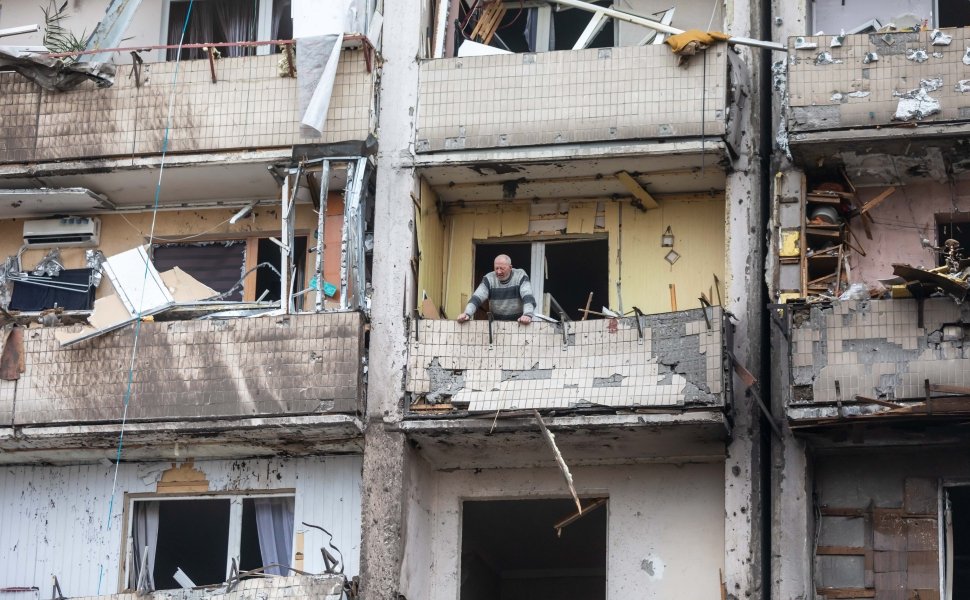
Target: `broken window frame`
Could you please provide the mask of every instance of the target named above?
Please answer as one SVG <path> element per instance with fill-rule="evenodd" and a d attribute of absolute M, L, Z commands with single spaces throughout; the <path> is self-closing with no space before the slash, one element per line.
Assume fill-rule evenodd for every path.
<path fill-rule="evenodd" d="M 161 502 L 196 500 L 230 500 L 230 514 L 229 533 L 227 541 L 226 582 L 230 578 L 234 561 L 238 567 L 242 536 L 242 521 L 243 501 L 249 499 L 292 498 L 295 506 L 296 500 L 296 490 L 292 488 L 274 490 L 244 490 L 233 492 L 126 493 L 125 498 L 123 518 L 124 528 L 122 532 L 123 548 L 123 557 L 119 564 L 118 583 L 118 590 L 128 590 L 129 573 L 135 573 L 134 556 L 134 531 L 135 503 L 156 501 Z M 290 550 L 290 563 L 292 566 L 296 548 L 295 541 Z M 294 514 L 294 541 L 297 522 Z"/>
<path fill-rule="evenodd" d="M 551 245 L 598 241 L 609 243 L 609 233 L 595 233 L 593 234 L 568 234 L 561 236 L 522 236 L 498 237 L 474 240 L 472 261 L 474 265 L 478 257 L 479 247 L 485 245 L 516 244 L 530 244 L 530 264 L 526 271 L 529 276 L 532 287 L 533 295 L 537 303 L 536 312 L 559 321 L 560 317 L 557 311 L 552 310 L 552 302 L 559 303 L 553 297 L 546 298 L 545 290 L 546 286 L 546 246 Z M 481 278 L 472 280 L 470 285 L 473 291 L 478 284 Z M 608 269 L 608 263 L 602 267 Z M 545 305 L 549 300 L 549 307 Z"/>
<path fill-rule="evenodd" d="M 551 0 L 499 0 L 513 8 L 522 10 L 536 9 L 536 31 L 535 48 L 521 53 L 587 49 L 609 22 L 613 29 L 614 42 L 611 47 L 619 47 L 620 25 L 620 18 L 602 12 L 588 11 L 589 19 L 583 31 L 571 48 L 556 48 L 553 13 L 569 11 L 586 12 L 583 8 L 558 4 Z M 461 43 L 457 43 L 451 52 L 446 56 L 447 39 L 475 41 L 455 23 L 461 19 L 447 20 L 448 6 L 452 0 L 432 0 L 439 18 L 434 25 L 433 58 L 457 58 Z M 641 15 L 619 9 L 614 1 L 607 6 L 601 7 L 629 14 L 633 17 L 657 22 L 662 25 L 670 26 L 675 12 L 675 7 L 648 15 Z M 633 46 L 656 45 L 663 43 L 668 34 L 653 30 L 649 30 L 636 44 L 627 44 Z M 473 0 L 468 7 L 463 0 L 459 0 L 459 10 L 466 19 L 464 29 L 469 29 L 468 18 L 469 13 L 476 9 L 477 2 Z M 489 41 L 486 45 L 494 47 L 501 51 L 510 52 L 496 32 L 498 44 Z M 585 0 L 589 5 L 599 0 Z"/>

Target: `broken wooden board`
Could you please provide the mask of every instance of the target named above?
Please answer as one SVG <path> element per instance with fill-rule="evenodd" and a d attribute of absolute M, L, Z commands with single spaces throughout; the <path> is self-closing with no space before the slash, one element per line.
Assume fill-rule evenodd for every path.
<path fill-rule="evenodd" d="M 966 282 L 949 277 L 944 274 L 902 264 L 892 264 L 894 274 L 903 278 L 910 283 L 918 283 L 928 295 L 938 289 L 949 295 L 960 302 L 967 298 L 970 287 Z"/>
<path fill-rule="evenodd" d="M 630 174 L 625 171 L 620 171 L 615 174 L 616 177 L 624 187 L 640 201 L 646 209 L 650 209 L 659 208 L 659 204 L 656 201 Z"/>

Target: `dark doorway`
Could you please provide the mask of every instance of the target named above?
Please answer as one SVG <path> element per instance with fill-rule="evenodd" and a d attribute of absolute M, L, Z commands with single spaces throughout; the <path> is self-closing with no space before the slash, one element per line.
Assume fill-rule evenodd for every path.
<path fill-rule="evenodd" d="M 938 0 L 939 22 L 939 27 L 962 27 L 970 24 L 970 3 L 966 0 Z"/>
<path fill-rule="evenodd" d="M 273 267 L 261 266 L 256 271 L 256 280 L 255 299 L 264 301 L 275 302 L 280 300 L 280 278 L 278 274 L 281 264 L 280 247 L 267 238 L 262 238 L 258 241 L 257 260 L 257 265 L 268 263 Z M 303 289 L 305 280 L 304 276 L 307 252 L 307 237 L 295 237 L 295 246 L 293 254 L 296 270 L 296 280 L 293 287 L 296 293 Z M 297 302 L 302 302 L 302 296 Z"/>
<path fill-rule="evenodd" d="M 173 576 L 179 567 L 197 586 L 220 583 L 226 580 L 226 571 L 230 514 L 230 500 L 203 499 L 199 500 L 160 501 L 156 557 L 153 575 L 157 590 L 181 588 Z"/>
<path fill-rule="evenodd" d="M 590 293 L 594 294 L 589 308 L 597 311 L 604 305 L 609 305 L 608 286 L 608 240 L 573 241 L 564 243 L 547 243 L 545 247 L 546 267 L 546 277 L 544 292 L 551 295 L 572 320 L 581 320 Z"/>
<path fill-rule="evenodd" d="M 561 537 L 557 537 L 553 524 L 577 512 L 573 500 L 503 500 L 499 501 L 467 501 L 463 503 L 460 587 L 460 600 L 559 600 L 565 598 L 588 600 L 606 599 L 607 505 L 597 508 L 564 529 Z"/>
<path fill-rule="evenodd" d="M 240 279 L 245 262 L 246 240 L 225 240 L 227 241 L 192 243 L 174 243 L 155 246 L 152 251 L 152 260 L 157 270 L 161 272 L 177 267 L 205 285 L 220 293 L 229 291 Z M 225 299 L 235 301 L 242 300 L 242 289 L 240 288 Z"/>
<path fill-rule="evenodd" d="M 953 568 L 952 581 L 953 589 L 951 597 L 955 599 L 970 597 L 970 486 L 947 487 L 947 497 L 949 512 L 952 520 L 951 531 L 947 537 L 952 540 L 952 562 Z"/>

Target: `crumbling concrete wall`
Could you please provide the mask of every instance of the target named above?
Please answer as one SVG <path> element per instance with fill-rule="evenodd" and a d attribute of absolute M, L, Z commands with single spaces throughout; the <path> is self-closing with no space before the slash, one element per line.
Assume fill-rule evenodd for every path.
<path fill-rule="evenodd" d="M 120 592 L 119 577 L 124 564 L 127 494 L 156 492 L 163 474 L 173 463 L 123 463 L 118 467 L 117 486 L 113 489 L 115 466 L 100 464 L 57 467 L 42 466 L 28 467 L 5 466 L 0 473 L 0 499 L 4 508 L 0 513 L 0 588 L 12 586 L 36 586 L 49 592 L 52 573 L 58 577 L 63 594 L 70 597 Z M 326 569 L 319 548 L 328 547 L 329 538 L 318 530 L 300 525 L 303 521 L 326 528 L 343 555 L 348 576 L 358 575 L 361 532 L 361 456 L 221 461 L 202 461 L 181 466 L 195 469 L 205 477 L 201 484 L 211 493 L 241 493 L 272 490 L 291 491 L 295 494 L 295 532 L 304 538 L 304 570 L 318 574 Z M 108 505 L 115 492 L 110 519 Z"/>
<path fill-rule="evenodd" d="M 970 319 L 970 308 L 946 297 L 925 300 L 923 327 L 919 326 L 917 301 L 904 299 L 838 302 L 831 305 L 817 305 L 796 309 L 792 316 L 791 355 L 793 396 L 788 408 L 789 417 L 795 419 L 823 416 L 831 412 L 838 401 L 853 400 L 857 394 L 868 398 L 917 399 L 925 397 L 925 383 L 970 387 L 970 346 L 964 339 Z M 843 407 L 843 411 L 861 411 L 860 407 Z M 877 411 L 885 408 L 868 406 L 868 411 Z M 830 404 L 829 409 L 813 405 Z"/>
<path fill-rule="evenodd" d="M 831 47 L 833 35 L 807 37 L 805 42 L 818 44 L 816 48 L 796 50 L 796 38 L 791 38 L 788 88 L 791 110 L 788 123 L 791 132 L 806 132 L 853 127 L 873 127 L 901 121 L 952 121 L 966 118 L 965 95 L 970 89 L 963 82 L 963 58 L 970 41 L 970 33 L 963 29 L 944 30 L 953 40 L 947 45 L 934 45 L 930 36 L 933 30 L 925 29 L 920 32 L 906 32 L 883 34 L 863 34 L 846 36 L 840 47 Z M 879 57 L 873 61 L 872 53 Z"/>
<path fill-rule="evenodd" d="M 326 132 L 320 139 L 301 136 L 297 80 L 278 76 L 278 56 L 223 58 L 217 64 L 218 83 L 212 83 L 208 60 L 178 62 L 179 76 L 168 134 L 168 152 L 178 152 L 288 146 L 303 143 L 331 143 L 368 137 L 373 109 L 374 75 L 368 72 L 362 50 L 342 54 L 327 118 Z M 0 109 L 0 162 L 28 162 L 160 153 L 167 123 L 175 62 L 145 64 L 141 82 L 134 77 L 116 77 L 113 87 L 100 89 L 90 85 L 59 93 L 45 91 L 16 73 L 0 73 L 0 95 L 5 99 Z"/>
<path fill-rule="evenodd" d="M 664 44 L 643 46 L 440 59 L 422 63 L 420 75 L 422 103 L 419 112 L 416 152 L 633 139 L 696 136 L 719 136 L 725 134 L 727 47 L 719 44 L 684 67 L 677 67 L 677 59 Z"/>
<path fill-rule="evenodd" d="M 719 307 L 641 317 L 642 339 L 634 318 L 567 322 L 565 332 L 561 325 L 537 322 L 526 328 L 514 322 L 493 322 L 493 343 L 489 341 L 489 322 L 482 321 L 460 324 L 454 321 L 424 320 L 416 323 L 410 339 L 407 391 L 431 402 L 469 403 L 469 410 L 540 408 L 567 408 L 582 405 L 683 407 L 692 405 L 723 406 L 723 314 Z"/>
<path fill-rule="evenodd" d="M 617 598 L 707 600 L 720 597 L 719 572 L 723 572 L 725 559 L 723 461 L 706 464 L 663 464 L 573 468 L 572 472 L 579 495 L 609 496 L 607 527 L 607 598 Z M 422 556 L 426 576 L 430 581 L 430 594 L 421 597 L 427 600 L 451 600 L 458 597 L 460 583 L 461 531 L 462 501 L 470 499 L 498 499 L 568 497 L 558 469 L 485 469 L 485 470 L 434 471 L 434 485 L 422 491 L 422 504 L 432 506 L 432 544 L 430 556 Z M 408 531 L 407 553 L 428 550 L 415 531 Z M 563 515 L 549 515 L 550 526 Z"/>
<path fill-rule="evenodd" d="M 226 320 L 150 322 L 141 323 L 127 415 L 129 420 L 168 420 L 186 418 L 358 412 L 361 388 L 363 340 L 362 317 L 356 312 L 344 312 Z M 55 338 L 58 328 L 28 328 L 24 333 L 25 373 L 16 381 L 0 381 L 0 422 L 15 425 L 119 421 L 127 389 L 134 339 L 130 327 L 63 349 Z"/>

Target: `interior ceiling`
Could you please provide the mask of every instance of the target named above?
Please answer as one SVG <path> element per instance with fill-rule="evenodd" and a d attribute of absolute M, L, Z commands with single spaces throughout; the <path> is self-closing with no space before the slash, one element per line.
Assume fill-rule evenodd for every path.
<path fill-rule="evenodd" d="M 79 214 L 105 212 L 105 208 L 92 202 L 89 195 L 77 195 L 74 202 L 61 202 L 56 207 L 49 201 L 31 201 L 23 194 L 14 196 L 11 190 L 82 188 L 104 197 L 109 205 L 119 209 L 150 209 L 154 204 L 154 198 L 159 179 L 159 169 L 155 167 L 139 167 L 98 172 L 60 174 L 41 177 L 11 177 L 0 180 L 0 218 L 18 218 L 57 214 L 63 211 Z M 227 163 L 179 166 L 166 166 L 162 175 L 158 204 L 164 208 L 187 207 L 212 205 L 241 206 L 256 201 L 279 202 L 280 186 L 267 169 L 272 163 Z M 336 163 L 331 166 L 330 190 L 343 190 L 346 182 L 346 170 L 342 164 Z M 304 178 L 298 201 L 309 201 Z"/>
<path fill-rule="evenodd" d="M 920 138 L 901 134 L 897 137 L 875 141 L 839 140 L 816 143 L 798 143 L 792 140 L 791 151 L 796 163 L 803 166 L 809 173 L 816 171 L 837 171 L 844 170 L 855 187 L 868 187 L 927 182 L 943 183 L 970 180 L 970 139 L 957 137 L 939 138 Z"/>
<path fill-rule="evenodd" d="M 628 172 L 651 194 L 705 193 L 724 190 L 726 174 L 723 157 L 707 151 L 707 153 L 688 153 L 643 157 L 626 156 L 613 158 L 562 160 L 532 163 L 491 161 L 472 164 L 448 164 L 420 168 L 421 173 L 444 202 L 478 202 L 539 199 L 560 200 L 591 198 L 630 197 L 630 192 L 614 175 L 622 170 Z"/>
<path fill-rule="evenodd" d="M 706 462 L 723 459 L 727 429 L 722 415 L 691 423 L 666 423 L 650 425 L 646 416 L 643 424 L 631 426 L 617 426 L 607 430 L 579 426 L 557 427 L 554 419 L 547 422 L 554 434 L 557 446 L 569 466 L 612 464 L 635 461 L 668 461 Z M 452 422 L 453 429 L 446 431 L 421 429 L 422 422 L 407 422 L 404 428 L 423 456 L 435 469 L 557 467 L 548 443 L 529 417 L 529 427 L 523 428 L 507 421 L 499 421 L 492 432 L 492 418 L 466 420 L 467 428 L 458 422 Z"/>

